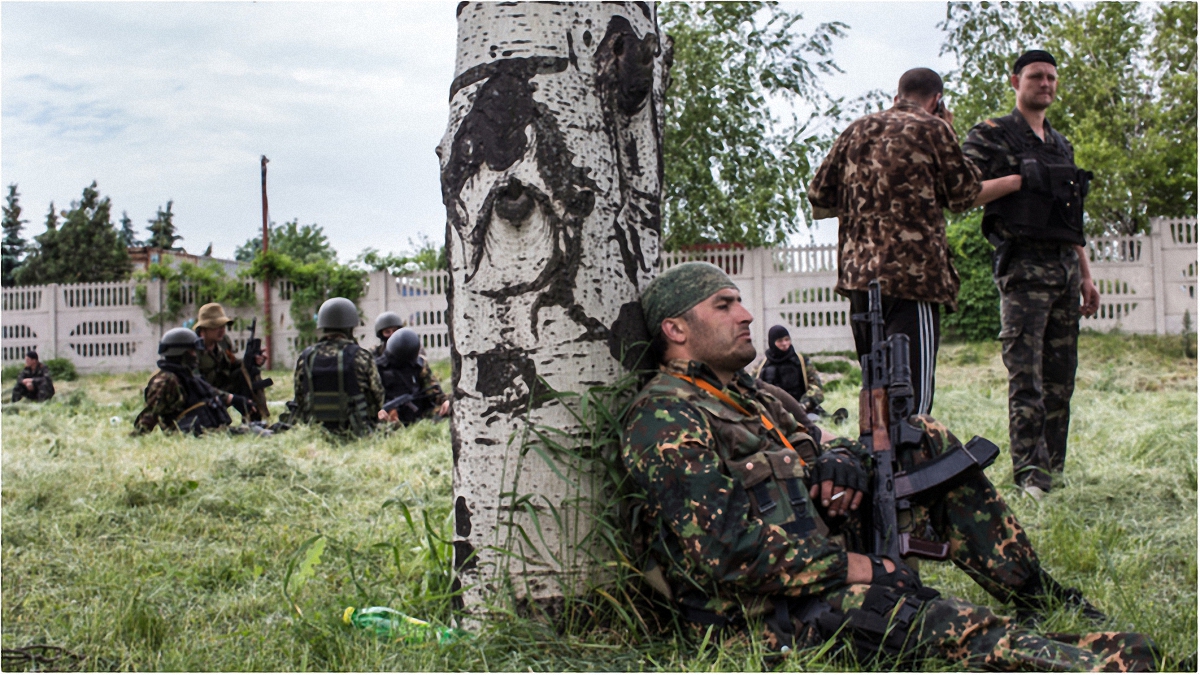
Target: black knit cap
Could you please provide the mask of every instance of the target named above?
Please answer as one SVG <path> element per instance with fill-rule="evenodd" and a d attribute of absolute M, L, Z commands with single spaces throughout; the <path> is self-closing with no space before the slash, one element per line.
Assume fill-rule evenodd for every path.
<path fill-rule="evenodd" d="M 26 352 L 25 357 L 34 359 L 35 361 L 39 359 L 38 353 L 34 350 L 30 350 Z"/>
<path fill-rule="evenodd" d="M 1015 62 L 1013 66 L 1013 73 L 1017 74 L 1026 66 L 1036 62 L 1045 62 L 1057 67 L 1057 63 L 1055 59 L 1049 52 L 1042 50 L 1030 50 L 1021 55 Z"/>
<path fill-rule="evenodd" d="M 790 337 L 790 334 L 786 327 L 780 325 L 776 325 L 769 328 L 768 338 L 770 345 L 774 345 L 774 342 L 784 337 Z"/>

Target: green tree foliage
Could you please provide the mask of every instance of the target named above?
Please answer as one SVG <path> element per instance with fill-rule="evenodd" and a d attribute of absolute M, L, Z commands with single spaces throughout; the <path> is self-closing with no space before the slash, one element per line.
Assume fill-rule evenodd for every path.
<path fill-rule="evenodd" d="M 121 227 L 119 231 L 119 238 L 122 244 L 127 247 L 138 247 L 146 245 L 145 243 L 137 239 L 132 220 L 126 212 L 122 212 Z"/>
<path fill-rule="evenodd" d="M 939 26 L 947 32 L 942 52 L 954 55 L 960 68 L 947 78 L 960 135 L 980 120 L 1008 113 L 1016 104 L 1009 80 L 1013 60 L 1026 49 L 1044 48 L 1057 56 L 1059 79 L 1058 99 L 1046 113 L 1050 123 L 1074 143 L 1077 164 L 1096 172 L 1087 204 L 1089 232 L 1130 234 L 1145 229 L 1151 216 L 1182 216 L 1196 213 L 1196 7 L 1194 3 L 1142 4 L 1106 2 L 1079 6 L 1053 3 L 949 2 L 946 19 Z"/>
<path fill-rule="evenodd" d="M 89 187 L 84 188 L 81 201 L 72 201 L 72 209 L 62 212 L 63 221 L 60 228 L 51 204 L 51 212 L 47 218 L 47 230 L 34 238 L 36 243 L 33 250 L 15 272 L 15 282 L 24 285 L 35 285 L 51 283 L 82 283 L 126 280 L 131 272 L 129 255 L 110 219 L 111 202 L 107 196 L 101 200 L 94 181 Z"/>
<path fill-rule="evenodd" d="M 285 279 L 292 283 L 290 315 L 302 341 L 311 341 L 316 335 L 315 314 L 321 303 L 331 297 L 344 297 L 356 303 L 366 291 L 367 272 L 331 260 L 318 258 L 309 262 L 300 262 L 273 248 L 267 252 L 259 252 L 252 262 L 247 274 L 250 278 L 276 280 Z"/>
<path fill-rule="evenodd" d="M 953 313 L 943 313 L 941 323 L 943 331 L 950 337 L 974 341 L 995 340 L 1000 330 L 999 295 L 992 276 L 992 247 L 983 236 L 981 228 L 982 210 L 976 209 L 964 217 L 952 220 L 947 227 L 947 238 L 954 264 L 960 276 L 961 286 L 958 295 L 958 310 Z"/>
<path fill-rule="evenodd" d="M 14 271 L 19 266 L 21 258 L 25 253 L 26 242 L 21 236 L 23 225 L 26 221 L 20 218 L 22 208 L 19 203 L 19 195 L 16 184 L 10 184 L 8 193 L 3 211 L 3 239 L 0 245 L 0 285 L 7 287 L 14 285 Z"/>
<path fill-rule="evenodd" d="M 301 226 L 296 218 L 279 226 L 271 222 L 269 237 L 270 251 L 280 253 L 295 261 L 306 263 L 322 260 L 331 263 L 335 263 L 338 255 L 329 242 L 321 226 L 314 224 Z M 235 250 L 235 259 L 239 261 L 252 262 L 262 250 L 262 239 L 261 234 L 248 240 Z"/>
<path fill-rule="evenodd" d="M 392 253 L 382 254 L 373 248 L 365 248 L 353 261 L 372 270 L 387 270 L 394 275 L 401 275 L 419 271 L 449 269 L 444 246 L 436 245 L 427 235 L 421 234 L 418 243 L 409 238 L 409 251 L 399 255 Z"/>
<path fill-rule="evenodd" d="M 664 245 L 669 249 L 705 242 L 732 242 L 752 246 L 777 245 L 798 229 L 807 181 L 811 174 L 810 151 L 818 136 L 796 117 L 786 126 L 770 113 L 769 97 L 819 104 L 828 102 L 820 77 L 838 70 L 830 55 L 833 39 L 844 35 L 844 23 L 823 23 L 805 35 L 794 30 L 803 15 L 786 11 L 771 2 L 671 3 L 660 4 L 659 20 L 674 42 L 674 58 L 666 101 L 664 139 Z"/>
<path fill-rule="evenodd" d="M 176 227 L 173 222 L 173 200 L 168 200 L 165 211 L 160 205 L 157 211 L 155 218 L 148 221 L 151 225 L 147 228 L 151 235 L 146 244 L 150 246 L 169 250 L 175 248 L 175 242 L 184 238 L 176 234 Z"/>
<path fill-rule="evenodd" d="M 244 307 L 257 305 L 257 297 L 250 282 L 242 279 L 231 278 L 226 274 L 224 266 L 214 260 L 200 265 L 185 261 L 176 262 L 170 255 L 164 255 L 159 263 L 153 263 L 144 271 L 137 272 L 133 278 L 144 283 L 137 287 L 136 300 L 139 305 L 146 309 L 148 301 L 147 287 L 144 282 L 154 279 L 162 280 L 166 285 L 163 306 L 158 313 L 148 314 L 148 320 L 152 322 L 173 322 L 180 318 L 186 305 L 185 298 L 189 289 L 195 289 L 194 302 L 197 306 L 216 301 L 226 307 Z"/>

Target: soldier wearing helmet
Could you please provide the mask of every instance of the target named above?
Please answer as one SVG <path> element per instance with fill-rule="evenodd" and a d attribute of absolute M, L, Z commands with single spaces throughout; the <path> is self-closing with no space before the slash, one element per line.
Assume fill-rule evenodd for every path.
<path fill-rule="evenodd" d="M 231 405 L 246 415 L 249 402 L 243 397 L 220 391 L 203 380 L 197 373 L 197 352 L 203 348 L 203 340 L 192 330 L 185 328 L 175 328 L 166 332 L 160 340 L 158 351 L 162 358 L 158 363 L 159 371 L 153 375 L 144 391 L 146 405 L 134 421 L 135 434 L 148 433 L 159 427 L 165 432 L 180 431 L 200 435 L 204 430 L 228 427 L 232 421 L 225 407 Z"/>
<path fill-rule="evenodd" d="M 384 354 L 375 360 L 385 391 L 385 406 L 377 414 L 378 419 L 410 424 L 423 418 L 444 417 L 449 413 L 450 403 L 425 360 L 420 354 L 421 342 L 416 332 L 406 327 L 393 333 L 387 340 Z"/>
<path fill-rule="evenodd" d="M 328 430 L 363 435 L 371 431 L 384 400 L 383 387 L 371 353 L 357 344 L 353 337 L 353 331 L 359 324 L 358 310 L 354 303 L 345 298 L 334 297 L 322 304 L 317 314 L 317 329 L 323 333 L 320 341 L 304 350 L 297 361 L 294 380 L 294 401 L 288 405 L 295 410 L 295 421 L 323 424 Z"/>
<path fill-rule="evenodd" d="M 404 323 L 400 315 L 395 312 L 388 311 L 380 314 L 375 320 L 374 329 L 376 336 L 379 340 L 379 344 L 372 350 L 372 354 L 377 360 L 385 355 L 386 344 L 391 336 L 397 332 L 400 328 L 404 327 Z"/>

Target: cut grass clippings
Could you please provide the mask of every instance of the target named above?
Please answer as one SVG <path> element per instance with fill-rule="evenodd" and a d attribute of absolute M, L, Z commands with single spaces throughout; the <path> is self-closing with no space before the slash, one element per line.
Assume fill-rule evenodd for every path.
<path fill-rule="evenodd" d="M 8 650 L 42 643 L 70 650 L 69 667 L 90 670 L 440 670 L 759 670 L 763 645 L 741 637 L 699 643 L 672 630 L 654 633 L 612 624 L 571 635 L 531 620 L 512 619 L 486 625 L 476 637 L 449 645 L 392 643 L 341 623 L 346 606 L 386 605 L 422 619 L 450 621 L 451 457 L 448 425 L 425 422 L 398 432 L 345 443 L 305 426 L 274 436 L 128 436 L 149 373 L 83 377 L 56 385 L 60 393 L 51 404 L 3 404 L 1 645 Z M 987 471 L 1028 531 L 1046 567 L 1064 584 L 1076 586 L 1112 617 L 1114 628 L 1146 631 L 1174 659 L 1194 653 L 1196 645 L 1196 360 L 1182 357 L 1178 338 L 1084 334 L 1065 478 L 1040 505 L 1013 489 L 1007 452 Z M 996 343 L 944 345 L 939 357 L 934 414 L 964 439 L 978 433 L 1007 448 L 1006 376 Z M 1004 609 L 950 564 L 922 563 L 922 577 L 945 593 Z M 786 668 L 836 670 L 853 665 L 801 653 Z M 291 390 L 291 373 L 273 372 L 272 412 L 279 413 Z M 1061 611 L 1048 619 L 1046 630 L 1077 632 L 1087 628 L 1076 615 Z M 842 386 L 828 393 L 824 408 L 855 407 L 857 390 Z M 443 361 L 434 370 L 445 382 L 449 365 Z M 853 434 L 854 419 L 832 430 Z"/>

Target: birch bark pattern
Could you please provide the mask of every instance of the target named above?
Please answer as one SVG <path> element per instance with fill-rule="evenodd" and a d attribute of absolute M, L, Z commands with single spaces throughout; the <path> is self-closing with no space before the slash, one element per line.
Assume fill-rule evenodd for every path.
<path fill-rule="evenodd" d="M 638 303 L 641 289 L 651 280 L 659 253 L 663 100 L 670 57 L 668 40 L 659 34 L 651 3 L 462 3 L 458 6 L 458 48 L 447 132 L 437 149 L 447 216 L 446 247 L 450 269 L 449 318 L 455 399 L 452 422 L 455 508 L 455 562 L 467 612 L 483 613 L 486 600 L 509 580 L 518 600 L 553 606 L 563 593 L 579 590 L 588 573 L 587 556 L 580 548 L 591 528 L 599 477 L 588 461 L 558 458 L 553 468 L 541 452 L 520 453 L 528 423 L 571 431 L 579 426 L 561 401 L 542 397 L 552 391 L 579 391 L 619 379 L 625 347 L 648 339 Z"/>

